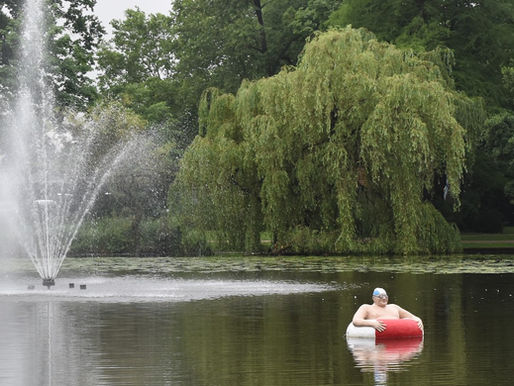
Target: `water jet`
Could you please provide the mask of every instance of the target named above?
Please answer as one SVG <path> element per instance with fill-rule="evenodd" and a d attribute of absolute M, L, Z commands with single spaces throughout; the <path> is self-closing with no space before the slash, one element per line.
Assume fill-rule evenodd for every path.
<path fill-rule="evenodd" d="M 1 126 L 0 139 L 0 209 L 6 207 L 8 211 L 0 210 L 0 223 L 8 225 L 15 237 L 43 280 L 43 285 L 49 288 L 55 285 L 55 280 L 74 239 L 86 216 L 90 211 L 107 180 L 129 157 L 140 153 L 136 150 L 141 138 L 105 139 L 105 126 L 109 124 L 110 111 L 101 110 L 88 119 L 84 114 L 57 108 L 53 93 L 54 85 L 50 84 L 47 70 L 50 61 L 46 52 L 45 14 L 49 6 L 45 0 L 25 1 L 23 28 L 20 43 L 18 78 L 19 87 L 9 104 L 0 111 Z"/>

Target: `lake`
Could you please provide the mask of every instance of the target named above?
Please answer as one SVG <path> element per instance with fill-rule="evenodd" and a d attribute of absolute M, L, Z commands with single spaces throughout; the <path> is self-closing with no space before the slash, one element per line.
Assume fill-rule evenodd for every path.
<path fill-rule="evenodd" d="M 44 289 L 28 263 L 5 262 L 0 272 L 0 385 L 260 385 L 511 385 L 514 372 L 514 328 L 514 256 L 452 256 L 443 258 L 327 257 L 223 257 L 179 259 L 136 258 L 68 258 L 52 290 Z M 359 304 L 371 302 L 371 291 L 379 285 L 389 292 L 390 300 L 424 319 L 425 336 L 422 341 L 404 341 L 381 344 L 354 344 L 346 340 L 344 332 Z"/>

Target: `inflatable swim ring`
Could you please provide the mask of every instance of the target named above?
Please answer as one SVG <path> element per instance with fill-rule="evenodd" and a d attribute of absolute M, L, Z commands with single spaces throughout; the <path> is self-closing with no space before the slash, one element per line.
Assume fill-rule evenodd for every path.
<path fill-rule="evenodd" d="M 346 336 L 352 338 L 366 338 L 379 340 L 382 339 L 395 339 L 419 337 L 423 337 L 423 332 L 419 327 L 416 321 L 411 319 L 378 319 L 387 326 L 384 331 L 380 332 L 374 328 L 365 326 L 361 327 L 354 326 L 352 322 L 348 325 L 346 332 Z"/>

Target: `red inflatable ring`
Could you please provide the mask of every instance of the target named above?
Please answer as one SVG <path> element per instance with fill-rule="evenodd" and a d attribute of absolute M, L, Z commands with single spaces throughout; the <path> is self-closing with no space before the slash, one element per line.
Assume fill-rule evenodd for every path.
<path fill-rule="evenodd" d="M 423 332 L 419 327 L 417 321 L 410 319 L 378 319 L 387 326 L 384 331 L 380 332 L 374 328 L 366 326 L 360 327 L 354 326 L 352 322 L 348 326 L 346 332 L 346 336 L 352 338 L 370 338 L 378 340 L 383 339 L 395 339 L 419 337 L 423 337 Z"/>

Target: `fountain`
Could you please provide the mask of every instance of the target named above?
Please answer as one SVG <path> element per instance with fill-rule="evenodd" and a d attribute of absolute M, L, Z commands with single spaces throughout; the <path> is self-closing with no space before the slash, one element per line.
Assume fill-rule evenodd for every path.
<path fill-rule="evenodd" d="M 103 185 L 119 164 L 125 161 L 129 154 L 133 154 L 136 141 L 126 141 L 122 143 L 105 143 L 102 138 L 106 135 L 102 120 L 109 118 L 100 116 L 96 121 L 84 119 L 80 114 L 56 113 L 51 76 L 47 70 L 48 62 L 45 53 L 45 9 L 47 2 L 43 0 L 30 0 L 25 5 L 18 74 L 19 88 L 10 108 L 2 115 L 3 125 L 0 153 L 0 214 L 2 227 L 8 225 L 32 262 L 43 281 L 43 285 L 49 288 L 55 285 L 55 278 L 86 215 L 92 207 Z"/>

